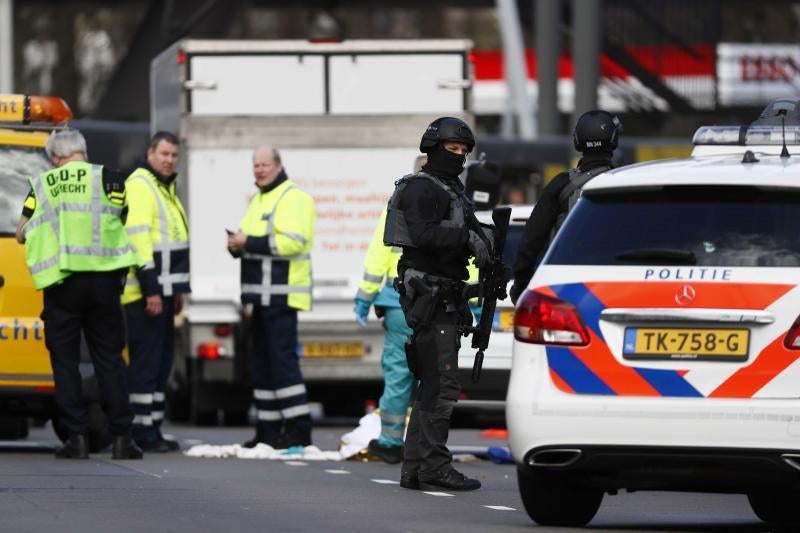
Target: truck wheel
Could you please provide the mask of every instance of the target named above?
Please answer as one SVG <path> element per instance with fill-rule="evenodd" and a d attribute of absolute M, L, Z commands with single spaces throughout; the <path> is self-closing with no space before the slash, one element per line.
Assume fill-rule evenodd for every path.
<path fill-rule="evenodd" d="M 765 522 L 785 525 L 800 524 L 800 509 L 798 509 L 797 502 L 800 501 L 800 491 L 764 491 L 752 492 L 748 494 L 748 499 L 754 512 L 759 518 Z"/>
<path fill-rule="evenodd" d="M 598 489 L 585 488 L 559 482 L 558 476 L 547 476 L 537 472 L 533 472 L 524 467 L 518 466 L 517 471 L 520 494 L 525 508 L 530 518 L 540 525 L 551 526 L 582 527 L 589 523 L 595 515 L 599 508 L 603 498 L 603 492 Z"/>
<path fill-rule="evenodd" d="M 245 426 L 249 425 L 248 416 L 248 409 L 243 410 L 231 408 L 232 409 L 224 409 L 224 422 L 225 426 Z"/>
<path fill-rule="evenodd" d="M 24 417 L 2 417 L 0 420 L 0 440 L 12 440 L 23 439 L 28 437 L 29 432 L 28 419 Z"/>
<path fill-rule="evenodd" d="M 193 402 L 191 407 L 190 416 L 190 423 L 197 426 L 213 426 L 217 424 L 217 414 L 216 410 L 212 411 L 199 409 L 199 405 L 195 402 Z"/>
<path fill-rule="evenodd" d="M 190 395 L 188 386 L 170 383 L 165 394 L 166 398 L 166 417 L 173 422 L 188 422 L 190 419 Z"/>

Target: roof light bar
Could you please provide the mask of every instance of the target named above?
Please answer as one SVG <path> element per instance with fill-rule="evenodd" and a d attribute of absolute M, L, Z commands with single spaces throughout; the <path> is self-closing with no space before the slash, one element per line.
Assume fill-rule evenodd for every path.
<path fill-rule="evenodd" d="M 767 145 L 781 146 L 783 142 L 783 133 L 780 125 L 772 126 L 703 126 L 696 131 L 692 141 L 694 145 L 738 145 L 742 146 Z M 787 145 L 800 145 L 800 125 L 786 125 L 785 132 Z"/>

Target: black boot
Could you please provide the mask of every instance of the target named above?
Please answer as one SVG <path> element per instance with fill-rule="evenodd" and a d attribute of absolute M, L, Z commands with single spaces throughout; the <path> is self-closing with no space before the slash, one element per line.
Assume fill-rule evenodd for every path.
<path fill-rule="evenodd" d="M 66 459 L 88 459 L 89 450 L 88 437 L 84 434 L 71 434 L 62 446 L 56 449 L 55 454 L 55 458 Z"/>
<path fill-rule="evenodd" d="M 420 489 L 420 485 L 417 470 L 401 470 L 400 486 L 407 489 L 418 490 Z"/>
<path fill-rule="evenodd" d="M 476 479 L 471 479 L 457 471 L 448 464 L 435 471 L 419 475 L 419 487 L 423 490 L 436 490 L 445 489 L 457 491 L 467 491 L 476 490 L 481 487 L 481 482 Z"/>
<path fill-rule="evenodd" d="M 403 459 L 403 446 L 385 446 L 381 444 L 378 439 L 373 439 L 368 444 L 368 452 L 389 464 L 399 464 Z"/>
<path fill-rule="evenodd" d="M 272 447 L 276 449 L 287 449 L 291 447 L 300 446 L 305 447 L 311 445 L 311 427 L 299 426 L 292 423 L 287 423 L 282 434 L 275 442 Z"/>
<path fill-rule="evenodd" d="M 127 435 L 121 435 L 119 436 L 114 436 L 112 440 L 112 459 L 116 460 L 133 459 L 143 459 L 143 451 L 139 448 L 131 437 Z"/>

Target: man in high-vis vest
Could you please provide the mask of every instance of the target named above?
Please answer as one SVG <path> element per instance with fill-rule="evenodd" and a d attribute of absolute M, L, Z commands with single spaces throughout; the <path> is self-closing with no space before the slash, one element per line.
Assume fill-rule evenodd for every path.
<path fill-rule="evenodd" d="M 82 395 L 82 379 L 79 371 L 81 331 L 85 336 L 98 381 L 112 436 L 112 459 L 142 459 L 142 452 L 131 439 L 132 412 L 128 400 L 122 351 L 124 344 L 124 325 L 120 301 L 122 283 L 126 270 L 141 265 L 124 229 L 125 186 L 123 176 L 87 162 L 86 139 L 76 130 L 62 130 L 49 136 L 45 149 L 55 168 L 30 179 L 31 191 L 25 202 L 17 232 L 17 241 L 25 244 L 26 260 L 36 288 L 43 290 L 45 343 L 50 353 L 59 423 L 67 429 L 69 435 L 65 443 L 54 452 L 57 458 L 88 459 L 89 447 L 88 438 L 89 412 Z"/>
<path fill-rule="evenodd" d="M 254 401 L 257 412 L 256 435 L 243 446 L 253 448 L 261 442 L 277 449 L 310 445 L 312 424 L 306 390 L 299 366 L 297 348 L 297 311 L 310 311 L 312 302 L 311 269 L 310 257 L 316 216 L 313 199 L 287 178 L 278 150 L 263 145 L 255 150 L 253 156 L 253 170 L 258 191 L 253 197 L 237 232 L 230 232 L 226 246 L 233 256 L 241 258 L 241 300 L 244 306 L 252 306 L 253 351 L 250 358 Z"/>
<path fill-rule="evenodd" d="M 183 295 L 189 292 L 189 248 L 187 218 L 176 192 L 176 168 L 180 140 L 169 132 L 158 132 L 152 138 L 147 151 L 146 161 L 129 176 L 126 182 L 129 210 L 125 227 L 132 243 L 144 264 L 143 268 L 129 271 L 122 299 L 126 315 L 130 361 L 128 371 L 130 401 L 134 412 L 133 437 L 143 450 L 160 453 L 179 450 L 180 446 L 176 441 L 164 438 L 160 429 L 165 409 L 165 391 L 174 356 L 174 315 L 180 313 L 183 303 Z"/>

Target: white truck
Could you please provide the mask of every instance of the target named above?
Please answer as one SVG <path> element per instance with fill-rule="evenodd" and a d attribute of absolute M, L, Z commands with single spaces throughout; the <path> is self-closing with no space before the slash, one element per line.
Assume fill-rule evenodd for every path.
<path fill-rule="evenodd" d="M 224 228 L 236 229 L 254 191 L 251 150 L 267 143 L 279 148 L 288 176 L 315 199 L 317 220 L 312 257 L 314 310 L 300 314 L 298 354 L 304 376 L 314 396 L 324 399 L 328 414 L 378 395 L 382 378 L 380 364 L 383 332 L 374 314 L 366 329 L 359 329 L 352 311 L 354 296 L 362 277 L 364 254 L 396 179 L 411 171 L 424 127 L 437 116 L 452 115 L 470 121 L 471 41 L 459 40 L 348 41 L 344 42 L 197 40 L 180 40 L 156 57 L 151 64 L 151 129 L 177 132 L 182 144 L 178 186 L 188 212 L 191 246 L 191 296 L 176 348 L 176 363 L 168 394 L 169 414 L 173 419 L 190 418 L 194 423 L 214 422 L 222 409 L 228 422 L 242 422 L 250 404 L 246 357 L 249 336 L 239 301 L 239 263 L 227 254 Z"/>

